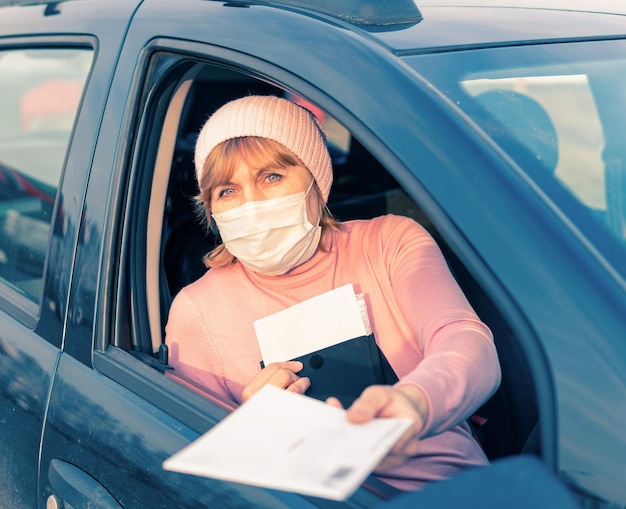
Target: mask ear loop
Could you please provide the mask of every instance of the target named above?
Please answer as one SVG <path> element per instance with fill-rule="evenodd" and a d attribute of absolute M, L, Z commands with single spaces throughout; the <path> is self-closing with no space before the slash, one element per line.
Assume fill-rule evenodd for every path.
<path fill-rule="evenodd" d="M 305 199 L 307 197 L 315 182 L 315 176 L 314 178 L 312 174 L 312 180 L 307 190 L 304 195 Z"/>
<path fill-rule="evenodd" d="M 316 184 L 315 177 L 312 176 L 312 181 L 304 195 L 304 197 L 305 201 L 307 197 L 314 185 L 315 184 Z M 318 213 L 317 226 L 319 226 L 320 225 L 322 217 L 322 207 L 318 206 L 317 215 Z M 316 186 L 316 190 L 318 197 L 318 201 L 320 201 L 321 202 L 319 198 L 320 194 L 319 188 Z M 307 212 L 307 216 L 308 218 L 308 214 Z M 310 223 L 310 218 L 309 221 Z"/>

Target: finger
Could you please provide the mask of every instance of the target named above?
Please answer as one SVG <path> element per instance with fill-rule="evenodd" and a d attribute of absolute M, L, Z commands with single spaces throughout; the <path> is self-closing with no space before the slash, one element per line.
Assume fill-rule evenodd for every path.
<path fill-rule="evenodd" d="M 297 375 L 294 374 L 301 370 L 303 366 L 301 362 L 297 361 L 289 361 L 283 362 L 272 363 L 266 367 L 257 375 L 253 381 L 254 386 L 259 386 L 258 388 L 268 383 L 284 388 L 297 379 Z"/>
<path fill-rule="evenodd" d="M 418 453 L 419 440 L 411 430 L 409 430 L 402 435 L 379 463 L 374 470 L 380 472 L 384 471 L 402 464 Z"/>
<path fill-rule="evenodd" d="M 301 368 L 302 364 L 298 362 L 293 363 L 289 362 L 283 363 L 273 363 L 262 369 L 242 391 L 242 400 L 247 401 L 266 384 L 270 384 L 284 389 L 299 378 L 294 372 L 287 368 Z"/>
<path fill-rule="evenodd" d="M 420 438 L 419 440 L 418 426 L 411 426 L 396 442 L 386 455 L 380 462 L 375 469 L 375 471 L 382 472 L 391 468 L 401 465 L 419 452 Z"/>
<path fill-rule="evenodd" d="M 340 400 L 335 397 L 330 397 L 326 399 L 326 403 L 336 408 L 342 409 L 344 408 Z"/>
<path fill-rule="evenodd" d="M 297 373 L 303 369 L 303 363 L 299 361 L 285 361 L 283 362 L 277 362 L 269 364 L 265 369 L 271 369 L 276 371 L 284 369 Z"/>
<path fill-rule="evenodd" d="M 357 423 L 361 423 L 366 422 L 380 415 L 384 408 L 389 404 L 391 396 L 387 387 L 381 386 L 369 386 L 363 392 L 347 410 L 347 417 L 350 422 Z"/>
<path fill-rule="evenodd" d="M 300 394 L 304 394 L 311 384 L 309 377 L 302 377 L 297 379 L 297 380 L 286 387 L 286 390 L 293 392 L 299 393 Z"/>
<path fill-rule="evenodd" d="M 391 469 L 404 463 L 410 458 L 415 456 L 418 452 L 419 446 L 419 440 L 415 439 L 411 439 L 409 442 L 401 446 L 394 446 L 380 462 L 375 469 L 375 471 L 380 472 Z"/>
<path fill-rule="evenodd" d="M 405 458 L 412 457 L 418 453 L 420 441 L 418 436 L 415 431 L 415 428 L 412 427 L 401 436 L 390 450 L 388 454 L 391 456 L 395 456 Z"/>
<path fill-rule="evenodd" d="M 272 374 L 267 383 L 284 389 L 288 387 L 296 382 L 301 378 L 293 372 L 287 369 L 281 369 Z"/>

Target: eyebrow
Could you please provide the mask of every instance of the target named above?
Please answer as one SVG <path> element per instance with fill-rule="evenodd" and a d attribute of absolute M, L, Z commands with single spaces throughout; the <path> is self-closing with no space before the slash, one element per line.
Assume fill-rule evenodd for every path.
<path fill-rule="evenodd" d="M 286 167 L 276 166 L 272 163 L 267 164 L 267 165 L 254 170 L 254 176 L 255 178 L 259 176 L 259 174 L 276 169 L 286 169 Z M 216 182 L 212 189 L 225 186 L 233 185 L 236 183 L 232 181 L 232 174 L 228 176 L 228 180 Z"/>

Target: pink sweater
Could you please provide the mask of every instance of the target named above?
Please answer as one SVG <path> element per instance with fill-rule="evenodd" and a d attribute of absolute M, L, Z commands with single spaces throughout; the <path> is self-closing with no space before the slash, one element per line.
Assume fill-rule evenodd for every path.
<path fill-rule="evenodd" d="M 490 330 L 480 321 L 451 275 L 439 248 L 425 229 L 411 219 L 389 215 L 370 220 L 343 222 L 342 231 L 328 230 L 324 239 L 325 250 L 319 250 L 310 260 L 283 276 L 266 276 L 247 270 L 240 262 L 224 268 L 209 270 L 202 278 L 183 289 L 173 301 L 166 330 L 166 341 L 170 349 L 170 362 L 178 376 L 239 404 L 243 389 L 260 369 L 261 358 L 253 325 L 254 321 L 309 298 L 349 283 L 365 295 L 374 334 L 379 345 L 400 379 L 399 384 L 415 384 L 425 392 L 429 405 L 429 419 L 425 426 L 419 455 L 403 465 L 381 475 L 384 480 L 402 489 L 415 489 L 427 482 L 446 478 L 462 468 L 486 463 L 486 458 L 471 436 L 465 420 L 494 392 L 500 381 L 499 365 Z"/>

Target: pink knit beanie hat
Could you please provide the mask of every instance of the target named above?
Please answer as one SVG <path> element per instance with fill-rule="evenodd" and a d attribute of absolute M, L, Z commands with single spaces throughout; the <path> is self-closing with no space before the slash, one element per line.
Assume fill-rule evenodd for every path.
<path fill-rule="evenodd" d="M 214 148 L 224 141 L 235 138 L 249 136 L 261 137 L 271 139 L 281 144 L 299 158 L 312 174 L 325 202 L 327 202 L 332 182 L 332 167 L 323 129 L 316 117 L 307 109 L 285 99 L 274 96 L 247 96 L 232 101 L 219 108 L 204 124 L 196 141 L 195 156 L 196 177 L 199 183 L 202 178 L 206 159 Z"/>

